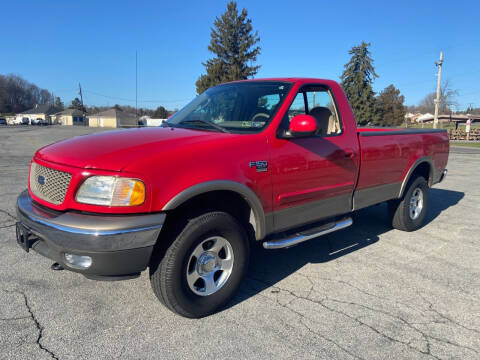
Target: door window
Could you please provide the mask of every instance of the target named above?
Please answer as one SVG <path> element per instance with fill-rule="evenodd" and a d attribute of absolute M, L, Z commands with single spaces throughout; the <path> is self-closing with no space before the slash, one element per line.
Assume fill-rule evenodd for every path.
<path fill-rule="evenodd" d="M 287 113 L 288 115 L 288 122 L 290 122 L 294 116 L 301 114 L 306 114 L 305 101 L 303 92 L 299 92 L 296 96 L 289 109 Z"/>
<path fill-rule="evenodd" d="M 315 86 L 309 86 L 309 87 L 301 89 L 297 94 L 288 111 L 284 119 L 284 127 L 288 129 L 288 124 L 295 115 L 302 114 L 307 114 L 313 116 L 317 121 L 318 129 L 317 136 L 333 136 L 341 134 L 343 130 L 342 124 L 335 106 L 335 102 L 331 93 L 329 90 L 323 87 Z"/>

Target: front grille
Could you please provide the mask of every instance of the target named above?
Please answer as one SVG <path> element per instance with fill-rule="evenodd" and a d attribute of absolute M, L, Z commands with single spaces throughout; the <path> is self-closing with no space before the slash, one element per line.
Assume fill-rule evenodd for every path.
<path fill-rule="evenodd" d="M 45 167 L 33 162 L 31 166 L 30 175 L 30 188 L 34 195 L 48 202 L 58 205 L 63 203 L 67 191 L 71 180 L 71 174 Z"/>

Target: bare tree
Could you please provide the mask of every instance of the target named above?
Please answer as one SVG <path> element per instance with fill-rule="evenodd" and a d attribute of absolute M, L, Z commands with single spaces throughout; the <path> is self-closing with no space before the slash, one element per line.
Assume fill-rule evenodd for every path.
<path fill-rule="evenodd" d="M 43 104 L 52 102 L 53 98 L 49 91 L 40 88 L 17 75 L 9 74 L 11 75 L 0 75 L 0 113 L 17 113 L 33 107 L 36 104 Z"/>
<path fill-rule="evenodd" d="M 441 87 L 440 94 L 439 113 L 444 114 L 452 112 L 451 108 L 458 105 L 456 101 L 456 96 L 458 95 L 458 91 L 452 88 L 449 81 L 447 79 Z M 436 93 L 432 92 L 425 96 L 423 100 L 418 104 L 417 111 L 424 113 L 433 113 L 435 108 Z"/>

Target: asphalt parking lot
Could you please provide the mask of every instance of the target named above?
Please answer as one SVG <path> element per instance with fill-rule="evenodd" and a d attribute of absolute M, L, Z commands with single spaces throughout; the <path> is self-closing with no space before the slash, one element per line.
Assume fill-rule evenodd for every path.
<path fill-rule="evenodd" d="M 28 165 L 35 150 L 48 143 L 94 131 L 88 128 L 56 127 L 0 128 L 0 359 L 110 359 L 114 358 L 147 359 L 291 358 L 322 359 L 480 359 L 480 209 L 480 150 L 452 148 L 446 180 L 432 189 L 426 225 L 412 234 L 393 230 L 386 225 L 386 206 L 380 205 L 365 209 L 354 215 L 354 226 L 286 250 L 259 250 L 254 253 L 251 269 L 239 293 L 226 310 L 201 320 L 188 320 L 175 315 L 162 307 L 151 291 L 147 272 L 137 279 L 120 282 L 97 282 L 67 271 L 55 272 L 49 269 L 52 262 L 32 252 L 27 254 L 16 245 L 14 234 L 16 196 L 26 187 Z"/>

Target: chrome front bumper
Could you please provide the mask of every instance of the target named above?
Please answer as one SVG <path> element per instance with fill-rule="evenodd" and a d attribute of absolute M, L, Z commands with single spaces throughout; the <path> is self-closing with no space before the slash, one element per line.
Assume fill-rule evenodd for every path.
<path fill-rule="evenodd" d="M 157 240 L 166 217 L 165 213 L 133 215 L 98 215 L 73 212 L 60 212 L 51 210 L 38 205 L 31 198 L 27 190 L 19 195 L 17 202 L 17 214 L 19 221 L 17 229 L 17 240 L 20 246 L 27 251 L 31 248 L 37 252 L 61 264 L 66 268 L 92 276 L 115 276 L 133 274 L 144 270 L 148 265 L 153 248 Z M 65 253 L 89 256 L 93 258 L 92 265 L 87 269 L 79 269 L 71 266 L 65 260 Z M 25 239 L 18 235 L 19 230 L 21 234 L 25 229 Z"/>

